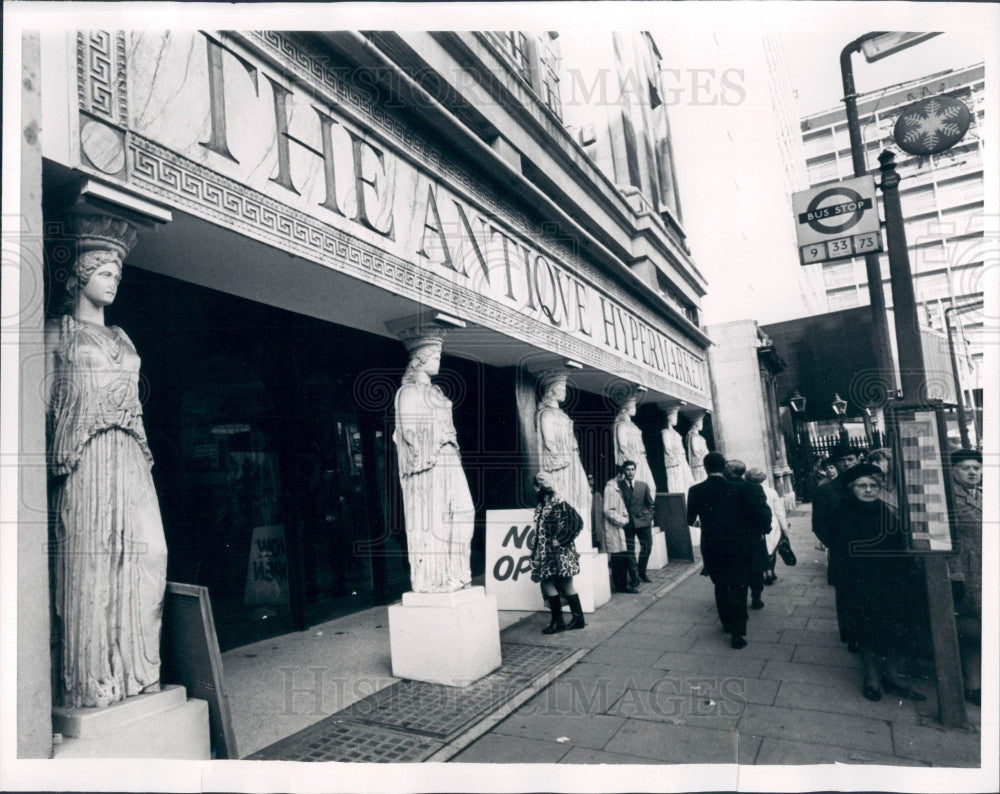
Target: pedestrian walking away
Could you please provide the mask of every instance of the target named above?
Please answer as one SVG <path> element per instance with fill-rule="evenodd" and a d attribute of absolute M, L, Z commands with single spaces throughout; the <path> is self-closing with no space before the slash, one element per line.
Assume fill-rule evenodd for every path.
<path fill-rule="evenodd" d="M 762 489 L 766 497 L 767 504 L 772 513 L 771 522 L 771 530 L 765 537 L 767 560 L 765 569 L 763 573 L 763 584 L 768 586 L 773 584 L 776 580 L 775 569 L 779 548 L 782 552 L 782 558 L 786 565 L 794 565 L 796 561 L 787 534 L 788 524 L 783 498 L 768 484 L 766 475 L 763 470 L 756 468 L 750 468 L 743 477 L 749 482 L 758 484 Z"/>
<path fill-rule="evenodd" d="M 770 516 L 765 504 L 762 511 L 752 503 L 750 490 L 725 479 L 723 474 L 726 462 L 721 453 L 711 452 L 703 460 L 707 479 L 689 488 L 687 520 L 689 525 L 700 522 L 702 556 L 705 566 L 705 572 L 711 579 L 715 588 L 716 607 L 724 630 L 731 635 L 731 648 L 738 649 L 746 647 L 747 609 L 747 593 L 749 581 L 753 537 L 759 537 L 770 524 Z"/>
<path fill-rule="evenodd" d="M 727 461 L 723 476 L 737 487 L 745 489 L 754 508 L 760 517 L 761 534 L 750 537 L 751 559 L 748 582 L 751 595 L 751 609 L 758 610 L 763 608 L 762 593 L 764 585 L 764 573 L 768 567 L 768 556 L 764 534 L 769 534 L 771 530 L 771 520 L 770 509 L 767 505 L 767 497 L 759 484 L 744 479 L 746 465 L 742 460 L 732 459 Z M 769 511 L 765 523 L 763 514 L 765 510 Z"/>
<path fill-rule="evenodd" d="M 621 491 L 629 517 L 629 521 L 625 528 L 626 544 L 630 560 L 629 571 L 632 587 L 636 586 L 639 581 L 649 583 L 647 568 L 652 546 L 652 525 L 655 503 L 650 484 L 636 478 L 637 464 L 631 460 L 625 460 L 622 464 L 623 477 L 620 484 Z M 636 537 L 639 541 L 639 555 L 636 569 L 634 552 Z"/>
<path fill-rule="evenodd" d="M 565 630 L 582 629 L 585 625 L 581 603 L 573 583 L 573 577 L 580 572 L 579 555 L 574 546 L 574 540 L 583 528 L 583 520 L 577 512 L 556 490 L 555 480 L 548 472 L 540 471 L 534 476 L 538 500 L 534 516 L 534 529 L 530 552 L 531 580 L 538 583 L 551 612 L 551 622 L 542 632 L 550 635 Z M 561 596 L 565 597 L 573 616 L 569 625 L 564 622 L 561 604 Z"/>

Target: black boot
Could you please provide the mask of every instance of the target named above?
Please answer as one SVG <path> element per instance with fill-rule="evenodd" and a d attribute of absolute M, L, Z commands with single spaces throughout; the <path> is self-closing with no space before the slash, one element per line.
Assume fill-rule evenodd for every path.
<path fill-rule="evenodd" d="M 567 630 L 581 629 L 585 627 L 585 622 L 579 596 L 577 593 L 572 595 L 567 595 L 566 599 L 572 613 L 572 621 L 566 626 Z"/>
<path fill-rule="evenodd" d="M 549 606 L 551 614 L 551 621 L 548 627 L 542 630 L 542 634 L 552 634 L 560 632 L 567 628 L 567 624 L 564 622 L 562 610 L 560 596 L 558 595 L 545 598 Z"/>

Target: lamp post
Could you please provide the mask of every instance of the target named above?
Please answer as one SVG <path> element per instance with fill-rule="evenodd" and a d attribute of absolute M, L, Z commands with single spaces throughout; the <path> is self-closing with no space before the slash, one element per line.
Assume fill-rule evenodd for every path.
<path fill-rule="evenodd" d="M 840 430 L 839 429 L 840 441 L 847 444 L 848 438 L 844 425 L 846 418 L 846 414 L 848 403 L 839 396 L 839 394 L 835 393 L 835 399 L 830 405 L 838 419 Z"/>
<path fill-rule="evenodd" d="M 801 427 L 807 401 L 796 388 L 789 402 L 792 413 L 793 433 L 795 437 L 794 456 L 794 475 L 796 479 L 795 486 L 797 493 L 802 494 L 807 501 L 811 500 L 811 494 L 807 494 L 807 488 L 809 481 L 809 475 L 808 470 L 811 462 L 808 444 L 808 432 L 804 443 L 802 438 Z"/>
<path fill-rule="evenodd" d="M 797 443 L 798 443 L 800 434 L 800 423 L 804 413 L 806 405 L 806 398 L 801 395 L 796 388 L 789 402 L 792 411 L 793 421 L 793 429 L 795 433 Z"/>

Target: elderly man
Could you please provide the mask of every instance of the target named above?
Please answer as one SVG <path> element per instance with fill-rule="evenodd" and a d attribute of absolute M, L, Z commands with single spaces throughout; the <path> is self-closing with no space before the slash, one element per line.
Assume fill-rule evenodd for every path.
<path fill-rule="evenodd" d="M 747 469 L 746 463 L 738 459 L 729 459 L 726 464 L 724 472 L 725 478 L 737 486 L 746 489 L 750 498 L 750 503 L 760 515 L 765 509 L 768 513 L 766 528 L 762 525 L 761 532 L 751 537 L 751 557 L 748 580 L 751 597 L 751 609 L 758 610 L 763 608 L 762 594 L 764 585 L 764 573 L 768 568 L 768 555 L 763 534 L 771 532 L 771 511 L 767 504 L 767 497 L 759 483 L 743 479 Z"/>
<path fill-rule="evenodd" d="M 978 706 L 981 700 L 981 636 L 982 588 L 982 455 L 974 450 L 959 450 L 951 454 L 951 478 L 952 506 L 957 556 L 949 561 L 953 583 L 966 699 Z"/>
<path fill-rule="evenodd" d="M 764 503 L 762 510 L 754 504 L 750 489 L 726 479 L 723 473 L 726 465 L 725 457 L 716 452 L 711 452 L 703 458 L 707 479 L 688 489 L 687 525 L 700 521 L 702 536 L 701 549 L 706 572 L 713 582 L 717 609 L 724 630 L 731 635 L 731 647 L 737 650 L 746 646 L 747 605 L 746 600 L 752 553 L 752 540 L 770 528 L 770 511 Z"/>
<path fill-rule="evenodd" d="M 814 496 L 812 514 L 812 530 L 819 540 L 828 550 L 828 583 L 836 586 L 838 565 L 842 562 L 838 553 L 831 550 L 833 546 L 841 547 L 836 541 L 839 530 L 832 518 L 838 506 L 847 496 L 842 480 L 839 476 L 818 487 Z M 831 452 L 830 457 L 840 475 L 862 461 L 862 451 L 855 447 L 842 444 L 835 447 Z M 853 636 L 849 626 L 844 622 L 850 618 L 843 602 L 843 594 L 838 591 L 836 606 L 841 640 L 847 644 L 852 653 L 858 650 L 858 644 L 849 640 L 848 636 Z"/>

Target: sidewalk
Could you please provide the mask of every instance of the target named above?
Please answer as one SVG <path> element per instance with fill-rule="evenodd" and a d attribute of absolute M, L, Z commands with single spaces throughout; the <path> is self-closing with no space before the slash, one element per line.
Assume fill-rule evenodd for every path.
<path fill-rule="evenodd" d="M 859 660 L 838 641 L 833 589 L 826 584 L 824 555 L 815 550 L 808 508 L 792 512 L 790 538 L 800 563 L 791 569 L 778 562 L 778 582 L 764 590 L 765 609 L 751 612 L 746 649 L 732 650 L 718 622 L 710 580 L 697 575 L 701 564 L 673 563 L 656 572 L 638 595 L 619 595 L 588 618 L 585 630 L 542 636 L 547 614 L 501 612 L 502 669 L 464 689 L 403 681 L 391 677 L 385 608 L 368 611 L 303 632 L 227 652 L 224 663 L 241 757 L 265 759 L 600 764 L 726 763 L 759 764 L 844 763 L 960 767 L 979 766 L 979 709 L 969 706 L 969 730 L 944 729 L 937 723 L 933 681 L 915 676 L 907 682 L 929 697 L 923 704 L 886 699 L 874 704 L 861 696 Z"/>
<path fill-rule="evenodd" d="M 716 617 L 712 586 L 708 578 L 692 574 L 610 634 L 600 625 L 557 638 L 590 648 L 572 668 L 451 760 L 458 762 L 525 761 L 582 764 L 702 763 L 783 764 L 849 763 L 921 766 L 978 767 L 980 758 L 979 709 L 969 705 L 969 730 L 943 729 L 937 721 L 934 685 L 928 678 L 911 677 L 907 683 L 928 696 L 924 703 L 887 699 L 872 703 L 862 697 L 860 662 L 838 639 L 833 588 L 826 584 L 825 558 L 810 531 L 811 511 L 806 507 L 791 513 L 789 537 L 800 562 L 793 569 L 777 563 L 778 582 L 763 591 L 764 609 L 750 612 L 747 648 L 732 651 Z M 505 639 L 543 642 L 541 615 L 505 632 Z"/>

